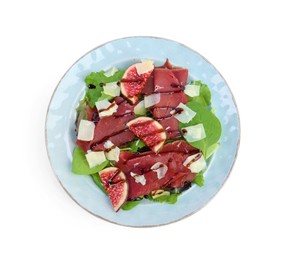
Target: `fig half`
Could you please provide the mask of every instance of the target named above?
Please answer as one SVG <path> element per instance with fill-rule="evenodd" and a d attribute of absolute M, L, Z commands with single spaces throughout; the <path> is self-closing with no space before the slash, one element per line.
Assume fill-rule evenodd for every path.
<path fill-rule="evenodd" d="M 115 211 L 117 212 L 126 201 L 128 196 L 128 185 L 126 177 L 124 173 L 119 169 L 115 167 L 109 167 L 99 172 L 99 173 L 102 183 L 110 199 L 112 205 Z"/>

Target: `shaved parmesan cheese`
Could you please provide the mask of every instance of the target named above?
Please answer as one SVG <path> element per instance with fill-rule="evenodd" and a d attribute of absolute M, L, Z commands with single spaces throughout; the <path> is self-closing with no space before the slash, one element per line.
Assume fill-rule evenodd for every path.
<path fill-rule="evenodd" d="M 160 179 L 164 177 L 165 177 L 166 173 L 168 169 L 167 165 L 166 165 L 162 163 L 158 162 L 154 164 L 151 168 L 151 170 L 157 173 L 157 178 Z"/>
<path fill-rule="evenodd" d="M 112 146 L 116 146 L 109 140 L 104 143 L 104 148 L 108 149 L 114 147 Z"/>
<path fill-rule="evenodd" d="M 143 187 L 146 183 L 146 180 L 144 175 L 139 175 L 135 173 L 131 172 L 130 171 L 130 175 L 134 178 L 136 183 L 139 183 L 143 185 Z"/>
<path fill-rule="evenodd" d="M 104 74 L 106 77 L 110 77 L 114 75 L 118 70 L 116 67 L 112 67 L 112 68 L 105 72 Z"/>
<path fill-rule="evenodd" d="M 189 84 L 185 86 L 184 93 L 189 96 L 192 97 L 199 96 L 200 92 L 200 86 L 198 85 L 191 85 Z"/>
<path fill-rule="evenodd" d="M 200 153 L 198 153 L 190 156 L 184 161 L 183 165 L 191 170 L 191 172 L 195 173 L 199 173 L 200 172 L 206 168 L 206 162 L 203 155 Z"/>
<path fill-rule="evenodd" d="M 137 115 L 146 115 L 146 111 L 145 104 L 144 100 L 140 101 L 134 108 L 134 113 Z"/>
<path fill-rule="evenodd" d="M 144 101 L 145 107 L 146 108 L 150 107 L 160 102 L 160 93 L 156 94 L 152 94 L 144 97 Z"/>
<path fill-rule="evenodd" d="M 117 105 L 114 101 L 111 103 L 106 99 L 99 101 L 95 103 L 99 113 L 99 117 L 110 116 L 117 111 L 118 106 Z"/>
<path fill-rule="evenodd" d="M 104 146 L 107 150 L 105 154 L 107 159 L 110 160 L 116 161 L 116 163 L 119 159 L 120 151 L 121 150 L 110 141 L 108 141 L 104 143 Z"/>
<path fill-rule="evenodd" d="M 89 141 L 93 140 L 94 136 L 95 124 L 91 121 L 81 119 L 78 130 L 78 134 L 77 139 L 80 140 L 85 141 Z"/>
<path fill-rule="evenodd" d="M 120 88 L 117 84 L 117 82 L 112 82 L 110 83 L 106 83 L 104 87 L 103 86 L 104 90 L 104 93 L 111 96 L 116 97 L 116 96 L 120 96 Z"/>
<path fill-rule="evenodd" d="M 103 151 L 96 152 L 90 151 L 92 152 L 89 152 L 85 155 L 90 168 L 92 168 L 106 161 L 106 159 L 105 155 Z"/>
<path fill-rule="evenodd" d="M 181 122 L 183 123 L 187 123 L 193 119 L 196 114 L 196 112 L 195 112 L 182 103 L 180 103 L 175 109 L 170 112 L 170 114 L 171 114 Z"/>
<path fill-rule="evenodd" d="M 206 168 L 206 162 L 203 155 L 199 158 L 199 159 L 191 164 L 189 168 L 193 173 L 197 173 L 200 172 Z"/>
<path fill-rule="evenodd" d="M 188 157 L 187 158 L 183 163 L 183 164 L 185 167 L 189 167 L 191 163 L 192 160 L 197 157 L 200 156 L 198 152 L 197 154 L 192 155 Z"/>
<path fill-rule="evenodd" d="M 181 130 L 185 139 L 189 142 L 193 142 L 201 140 L 205 138 L 206 136 L 205 130 L 203 124 L 201 123 L 196 125 L 183 128 Z"/>
<path fill-rule="evenodd" d="M 154 69 L 153 61 L 149 60 L 146 60 L 140 63 L 138 63 L 134 66 L 136 66 L 137 73 L 140 75 L 148 72 Z"/>
<path fill-rule="evenodd" d="M 163 196 L 170 196 L 170 192 L 169 191 L 159 190 L 154 190 L 156 191 L 153 191 L 152 190 L 151 195 L 153 199 Z"/>

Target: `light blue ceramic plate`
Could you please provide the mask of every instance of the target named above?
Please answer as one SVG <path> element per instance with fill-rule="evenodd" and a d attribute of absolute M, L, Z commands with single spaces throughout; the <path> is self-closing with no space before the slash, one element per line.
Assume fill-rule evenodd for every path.
<path fill-rule="evenodd" d="M 182 44 L 171 40 L 153 37 L 131 37 L 111 41 L 96 48 L 89 52 L 72 65 L 60 81 L 52 97 L 48 110 L 46 122 L 46 142 L 49 158 L 53 169 L 60 182 L 69 195 L 83 208 L 95 215 L 111 222 L 128 226 L 141 227 L 167 224 L 181 219 L 192 214 L 202 208 L 220 189 L 228 177 L 235 160 L 238 148 L 240 133 L 238 111 L 231 92 L 226 82 L 217 70 L 206 59 L 196 52 Z M 74 125 L 76 114 L 76 108 L 85 91 L 84 77 L 92 71 L 106 70 L 112 67 L 125 68 L 141 59 L 149 59 L 154 60 L 156 64 L 162 64 L 167 57 L 175 65 L 188 68 L 192 79 L 200 79 L 208 85 L 212 93 L 212 106 L 216 108 L 216 114 L 221 121 L 223 130 L 220 147 L 211 160 L 205 175 L 205 186 L 201 188 L 195 185 L 179 197 L 178 202 L 174 205 L 155 203 L 145 200 L 137 207 L 129 211 L 120 210 L 117 214 L 112 208 L 108 197 L 101 192 L 93 182 L 90 177 L 73 174 L 71 170 L 72 153 L 75 146 L 75 132 Z"/>

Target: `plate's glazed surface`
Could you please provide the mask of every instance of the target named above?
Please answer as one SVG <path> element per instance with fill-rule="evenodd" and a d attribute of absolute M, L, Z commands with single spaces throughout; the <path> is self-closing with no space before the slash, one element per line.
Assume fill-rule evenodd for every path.
<path fill-rule="evenodd" d="M 139 227 L 146 226 L 153 226 L 167 224 L 181 219 L 192 214 L 204 206 L 221 188 L 228 176 L 235 160 L 238 148 L 240 131 L 238 112 L 231 92 L 226 82 L 217 70 L 202 56 L 186 46 L 171 40 L 151 37 L 131 37 L 111 41 L 94 49 L 82 57 L 68 70 L 59 83 L 54 93 L 50 103 L 46 120 L 46 142 L 49 158 L 53 169 L 61 184 L 68 193 L 78 204 L 91 213 L 106 220 L 123 225 Z M 221 146 L 213 156 L 204 175 L 206 184 L 201 188 L 194 185 L 180 196 L 177 203 L 173 205 L 156 203 L 145 200 L 132 210 L 115 213 L 108 198 L 93 182 L 90 176 L 72 174 L 71 169 L 72 155 L 75 144 L 75 128 L 76 108 L 85 91 L 84 77 L 92 71 L 106 70 L 111 67 L 124 68 L 142 59 L 152 59 L 156 65 L 161 65 L 167 57 L 174 65 L 189 68 L 190 79 L 201 80 L 209 86 L 212 94 L 212 106 L 216 108 L 216 115 L 220 119 L 222 126 Z"/>

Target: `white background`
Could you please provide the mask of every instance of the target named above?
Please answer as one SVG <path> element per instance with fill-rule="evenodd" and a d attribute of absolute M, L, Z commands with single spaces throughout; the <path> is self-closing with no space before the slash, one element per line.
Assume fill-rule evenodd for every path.
<path fill-rule="evenodd" d="M 0 225 L 0 259 L 117 259 L 223 259 L 284 259 L 283 244 L 284 239 L 283 210 L 284 189 L 283 150 L 283 104 L 284 47 L 283 32 L 284 16 L 280 1 L 181 1 L 177 0 L 171 1 L 101 1 L 0 1 L 0 58 L 1 136 Z M 151 35 L 173 39 L 183 43 L 198 51 L 212 62 L 227 80 L 237 101 L 241 119 L 241 144 L 238 158 L 230 178 L 217 196 L 203 209 L 189 218 L 170 225 L 154 228 L 127 228 L 108 223 L 89 214 L 72 201 L 59 184 L 52 171 L 47 158 L 44 139 L 45 116 L 49 100 L 59 80 L 72 63 L 89 50 L 107 41 L 117 38 L 135 35 Z"/>

